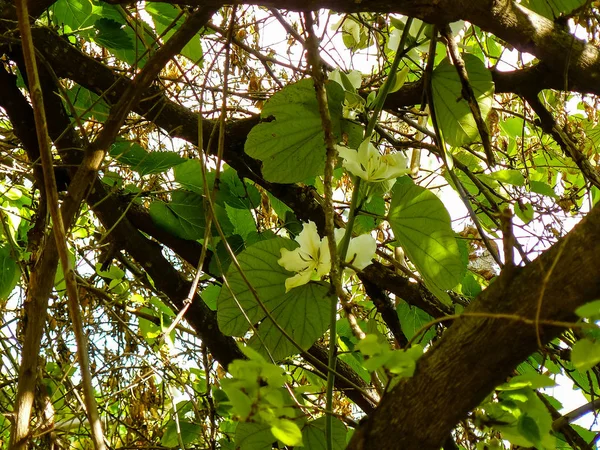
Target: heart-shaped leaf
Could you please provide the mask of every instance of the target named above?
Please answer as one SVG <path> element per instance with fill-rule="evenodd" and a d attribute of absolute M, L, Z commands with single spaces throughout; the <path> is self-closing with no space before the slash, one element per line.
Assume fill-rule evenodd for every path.
<path fill-rule="evenodd" d="M 441 290 L 448 290 L 456 286 L 463 279 L 466 269 L 466 263 L 461 256 L 451 225 L 450 217 L 442 202 L 433 193 L 426 189 L 401 179 L 394 187 L 389 214 L 389 221 L 396 238 L 404 249 L 409 258 L 426 281 Z"/>

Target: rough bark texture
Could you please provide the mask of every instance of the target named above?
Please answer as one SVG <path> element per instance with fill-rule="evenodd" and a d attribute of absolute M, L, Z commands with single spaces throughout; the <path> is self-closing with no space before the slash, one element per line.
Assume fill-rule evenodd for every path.
<path fill-rule="evenodd" d="M 532 263 L 520 269 L 511 277 L 502 276 L 483 292 L 471 306 L 465 310 L 466 315 L 457 320 L 444 334 L 437 344 L 419 361 L 415 375 L 399 385 L 384 397 L 376 412 L 357 430 L 348 449 L 439 449 L 454 426 L 485 398 L 497 385 L 501 384 L 517 365 L 538 348 L 535 325 L 516 320 L 468 317 L 468 313 L 510 314 L 520 318 L 535 320 L 537 308 L 541 308 L 540 320 L 567 321 L 577 320 L 573 312 L 577 306 L 600 297 L 600 206 L 596 208 L 570 233 Z M 558 335 L 564 328 L 540 326 L 541 339 L 544 344 Z"/>

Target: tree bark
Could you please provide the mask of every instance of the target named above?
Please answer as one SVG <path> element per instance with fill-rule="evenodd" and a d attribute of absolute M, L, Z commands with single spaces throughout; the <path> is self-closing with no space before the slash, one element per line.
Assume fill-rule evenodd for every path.
<path fill-rule="evenodd" d="M 538 349 L 536 327 L 544 344 L 558 336 L 565 328 L 534 324 L 538 307 L 541 321 L 576 321 L 574 310 L 579 306 L 600 297 L 600 206 L 596 206 L 570 233 L 534 261 L 510 276 L 502 275 L 480 295 L 459 319 L 455 321 L 436 344 L 419 361 L 414 376 L 399 383 L 392 391 L 385 395 L 375 413 L 364 422 L 355 433 L 348 449 L 352 450 L 383 449 L 439 449 L 453 428 L 498 385 L 505 381 L 517 365 Z M 501 314 L 510 315 L 532 322 L 495 317 Z M 486 318 L 469 316 L 469 314 L 485 314 Z"/>

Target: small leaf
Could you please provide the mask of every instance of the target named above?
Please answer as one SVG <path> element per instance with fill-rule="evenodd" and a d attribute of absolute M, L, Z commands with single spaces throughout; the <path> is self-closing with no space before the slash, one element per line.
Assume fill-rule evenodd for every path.
<path fill-rule="evenodd" d="M 202 425 L 194 423 L 185 420 L 179 419 L 179 431 L 175 420 L 170 420 L 167 424 L 160 442 L 163 447 L 177 447 L 180 443 L 180 439 L 183 444 L 190 444 L 199 440 L 202 432 Z"/>
<path fill-rule="evenodd" d="M 532 372 L 515 376 L 510 379 L 510 381 L 498 387 L 497 390 L 507 391 L 523 389 L 523 388 L 528 387 L 532 389 L 537 389 L 554 386 L 557 383 L 548 376 L 535 372 Z"/>
<path fill-rule="evenodd" d="M 587 0 L 524 0 L 523 5 L 529 9 L 553 21 L 563 15 L 568 15 L 576 9 L 585 4 Z"/>
<path fill-rule="evenodd" d="M 150 204 L 149 211 L 151 217 L 156 224 L 170 233 L 183 239 L 194 240 L 203 239 L 206 225 L 206 216 L 202 197 L 194 193 L 180 190 L 172 192 L 172 198 L 171 202 L 167 203 L 160 201 L 156 201 Z M 229 220 L 226 213 L 222 207 L 215 205 L 216 218 L 219 222 L 225 234 L 230 235 L 233 230 L 233 226 Z M 212 230 L 212 234 L 216 236 L 217 232 L 213 224 Z"/>
<path fill-rule="evenodd" d="M 507 169 L 505 170 L 499 170 L 495 172 L 492 172 L 489 176 L 494 179 L 505 183 L 514 185 L 519 186 L 525 186 L 525 179 L 521 172 L 517 170 Z"/>
<path fill-rule="evenodd" d="M 125 164 L 130 166 L 132 170 L 137 171 L 141 176 L 151 174 L 164 172 L 178 165 L 186 162 L 187 160 L 181 157 L 176 152 L 160 151 L 149 152 L 137 143 L 128 141 L 121 140 L 114 143 L 111 148 L 109 153 L 114 158 Z"/>
<path fill-rule="evenodd" d="M 571 360 L 575 368 L 581 371 L 585 371 L 590 369 L 600 362 L 600 342 L 593 341 L 588 339 L 581 339 L 573 345 L 571 352 Z"/>
<path fill-rule="evenodd" d="M 91 25 L 97 17 L 92 15 L 93 7 L 91 0 L 58 0 L 52 5 L 53 19 L 54 23 L 61 25 L 65 25 L 69 27 L 73 30 L 77 30 L 83 27 Z"/>
<path fill-rule="evenodd" d="M 300 429 L 296 423 L 290 420 L 284 419 L 278 419 L 271 424 L 271 431 L 274 436 L 280 441 L 284 444 L 288 446 L 302 446 L 302 434 Z"/>
<path fill-rule="evenodd" d="M 235 436 L 236 449 L 243 450 L 271 450 L 275 439 L 270 430 L 270 425 L 263 423 L 242 422 L 237 425 Z"/>
<path fill-rule="evenodd" d="M 534 214 L 533 206 L 529 203 L 522 203 L 520 202 L 516 204 L 515 210 L 515 214 L 526 224 L 533 220 Z"/>
<path fill-rule="evenodd" d="M 530 183 L 530 188 L 531 192 L 537 193 L 543 195 L 553 198 L 557 199 L 558 197 L 554 191 L 554 189 L 546 183 L 538 181 L 533 181 L 533 179 Z"/>
<path fill-rule="evenodd" d="M 517 428 L 521 435 L 531 442 L 536 446 L 540 445 L 541 436 L 540 431 L 537 424 L 535 420 L 528 415 L 524 413 L 519 419 L 517 426 Z"/>
<path fill-rule="evenodd" d="M 19 267 L 12 257 L 9 245 L 5 243 L 6 244 L 0 245 L 0 300 L 6 300 L 12 292 L 19 280 L 20 276 Z"/>
<path fill-rule="evenodd" d="M 600 316 L 600 300 L 594 300 L 596 301 L 589 302 L 577 308 L 575 312 L 579 317 L 586 318 L 594 318 Z"/>
<path fill-rule="evenodd" d="M 430 322 L 433 318 L 428 314 L 419 308 L 411 306 L 404 301 L 400 301 L 397 307 L 397 312 L 400 322 L 402 330 L 407 339 L 412 339 L 416 333 L 418 331 L 426 324 Z M 418 342 L 424 345 L 428 343 L 435 335 L 435 328 L 431 327 L 420 337 Z"/>

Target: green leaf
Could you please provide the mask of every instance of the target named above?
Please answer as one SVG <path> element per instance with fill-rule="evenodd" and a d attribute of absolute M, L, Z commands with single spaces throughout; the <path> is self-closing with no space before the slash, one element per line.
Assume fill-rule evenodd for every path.
<path fill-rule="evenodd" d="M 307 422 L 302 431 L 303 441 L 306 449 L 315 450 L 325 450 L 327 449 L 325 433 L 325 427 L 326 417 L 322 416 L 312 421 Z M 346 441 L 347 429 L 342 421 L 334 417 L 332 420 L 332 430 L 333 450 L 343 450 L 346 446 Z"/>
<path fill-rule="evenodd" d="M 270 425 L 263 423 L 242 422 L 237 424 L 235 439 L 236 447 L 240 450 L 271 450 L 275 439 L 270 430 Z"/>
<path fill-rule="evenodd" d="M 543 195 L 553 198 L 557 199 L 558 197 L 551 186 L 544 182 L 530 180 L 530 188 L 531 192 L 537 193 Z"/>
<path fill-rule="evenodd" d="M 494 179 L 505 183 L 514 185 L 519 186 L 525 186 L 525 179 L 519 170 L 507 169 L 505 170 L 499 170 L 495 172 L 490 173 L 489 176 Z"/>
<path fill-rule="evenodd" d="M 8 298 L 19 281 L 20 275 L 20 271 L 18 265 L 12 257 L 10 247 L 7 243 L 0 245 L 0 300 L 4 301 Z"/>
<path fill-rule="evenodd" d="M 238 255 L 238 260 L 247 278 L 261 300 L 276 322 L 304 349 L 308 349 L 326 331 L 331 300 L 328 296 L 328 289 L 325 285 L 312 282 L 285 292 L 285 280 L 294 274 L 287 271 L 277 263 L 281 248 L 293 249 L 297 247 L 296 243 L 288 239 L 276 238 L 254 244 Z M 254 324 L 262 321 L 257 330 L 263 341 L 254 336 L 250 342 L 253 347 L 263 353 L 262 342 L 266 345 L 274 358 L 278 361 L 299 351 L 288 341 L 266 316 L 238 271 L 232 266 L 228 272 L 227 278 L 234 297 L 229 289 L 223 288 L 219 297 L 217 306 L 219 327 L 224 334 L 235 336 L 242 336 L 249 330 L 249 323 L 238 307 L 237 301 L 244 310 L 250 322 Z"/>
<path fill-rule="evenodd" d="M 230 386 L 224 389 L 228 395 L 229 401 L 232 405 L 234 414 L 242 420 L 246 420 L 252 411 L 252 407 L 253 403 L 247 394 L 240 389 L 234 386 Z"/>
<path fill-rule="evenodd" d="M 262 170 L 264 178 L 271 182 L 286 183 L 300 182 L 314 176 L 322 175 L 324 170 L 325 153 L 324 135 L 312 79 L 304 79 L 283 89 L 274 95 L 264 106 L 260 117 L 270 120 L 259 124 L 251 130 L 245 144 L 245 152 L 250 156 L 263 162 Z M 327 85 L 328 99 L 334 134 L 338 139 L 340 135 L 340 120 L 342 116 L 342 103 L 344 99 L 344 91 L 338 83 L 330 81 Z"/>
<path fill-rule="evenodd" d="M 110 49 L 123 50 L 134 50 L 132 39 L 127 34 L 120 23 L 111 19 L 105 18 L 100 18 L 95 22 L 94 27 L 97 30 L 95 40 L 101 45 Z"/>
<path fill-rule="evenodd" d="M 149 152 L 137 143 L 123 140 L 119 140 L 112 145 L 109 153 L 112 157 L 125 164 L 131 167 L 131 169 L 143 176 L 148 174 L 161 173 L 187 161 L 174 152 L 162 151 L 157 151 Z"/>
<path fill-rule="evenodd" d="M 149 211 L 151 217 L 156 224 L 170 233 L 183 239 L 194 240 L 204 239 L 206 220 L 203 202 L 203 198 L 200 195 L 186 191 L 178 190 L 173 192 L 171 196 L 172 200 L 168 203 L 160 201 L 156 201 L 150 204 Z M 215 211 L 224 233 L 227 235 L 231 234 L 233 227 L 227 216 L 225 210 L 219 206 L 215 204 Z M 212 230 L 212 234 L 216 236 L 217 232 L 213 224 Z"/>
<path fill-rule="evenodd" d="M 73 30 L 77 30 L 86 26 L 90 26 L 97 17 L 92 15 L 93 7 L 91 0 L 59 0 L 54 3 L 52 9 L 54 22 L 59 25 L 65 25 Z"/>
<path fill-rule="evenodd" d="M 510 381 L 498 387 L 497 390 L 505 391 L 518 390 L 522 389 L 526 387 L 533 389 L 537 389 L 554 386 L 556 382 L 548 376 L 533 371 L 533 372 L 515 376 L 510 379 Z"/>
<path fill-rule="evenodd" d="M 198 441 L 202 432 L 202 425 L 179 419 L 179 433 L 181 437 L 181 442 L 184 444 L 190 444 Z M 160 442 L 165 447 L 177 447 L 180 443 L 178 435 L 177 425 L 174 420 L 170 420 L 167 424 Z"/>
<path fill-rule="evenodd" d="M 67 91 L 67 95 L 75 111 L 81 119 L 88 119 L 92 117 L 101 122 L 105 122 L 108 117 L 110 111 L 108 106 L 102 98 L 85 88 L 76 85 Z"/>
<path fill-rule="evenodd" d="M 163 36 L 163 41 L 168 40 L 179 28 L 185 22 L 185 15 L 181 15 L 182 10 L 168 3 L 152 2 L 145 3 L 145 10 L 152 17 L 157 33 Z M 199 37 L 195 35 L 183 48 L 180 53 L 189 59 L 194 63 L 200 63 L 203 56 L 203 51 Z M 177 19 L 177 23 L 164 34 L 165 30 Z"/>
<path fill-rule="evenodd" d="M 585 371 L 590 369 L 600 362 L 600 342 L 593 341 L 589 339 L 579 339 L 573 346 L 571 352 L 571 361 L 577 370 Z"/>
<path fill-rule="evenodd" d="M 234 229 L 234 233 L 240 235 L 245 240 L 249 234 L 257 231 L 256 227 L 256 223 L 252 214 L 250 210 L 246 209 L 238 209 L 230 206 L 226 203 L 225 208 L 228 216 L 232 224 Z"/>
<path fill-rule="evenodd" d="M 400 322 L 402 330 L 407 339 L 412 339 L 419 330 L 427 323 L 431 322 L 432 318 L 431 316 L 419 308 L 413 307 L 404 301 L 400 301 L 397 307 L 397 312 Z M 435 328 L 431 327 L 420 337 L 418 342 L 424 345 L 430 341 L 435 335 Z"/>
<path fill-rule="evenodd" d="M 442 202 L 433 193 L 426 189 L 401 179 L 394 185 L 389 215 L 389 221 L 396 238 L 404 249 L 409 258 L 426 281 L 442 290 L 451 289 L 461 282 L 466 271 L 466 267 L 461 257 L 460 251 L 451 227 L 450 217 Z"/>
<path fill-rule="evenodd" d="M 221 287 L 216 285 L 210 285 L 202 290 L 201 295 L 202 300 L 204 301 L 211 310 L 216 311 L 217 307 L 217 300 L 221 290 Z"/>
<path fill-rule="evenodd" d="M 522 3 L 525 7 L 549 19 L 554 20 L 562 15 L 567 15 L 586 3 L 586 0 L 526 0 Z"/>
<path fill-rule="evenodd" d="M 290 420 L 286 419 L 278 419 L 271 424 L 271 431 L 274 436 L 280 441 L 284 444 L 288 446 L 303 446 L 302 441 L 302 433 L 300 429 L 296 423 Z"/>
<path fill-rule="evenodd" d="M 209 269 L 212 275 L 221 276 L 227 272 L 232 260 L 223 240 L 221 239 L 216 246 L 213 256 L 210 262 Z M 239 234 L 234 234 L 230 236 L 226 236 L 226 241 L 229 246 L 235 255 L 238 255 L 245 247 L 244 239 Z M 214 234 L 216 234 L 216 230 L 213 228 Z"/>
<path fill-rule="evenodd" d="M 168 203 L 157 201 L 150 204 L 149 211 L 150 215 L 153 220 L 158 226 L 183 239 L 196 240 L 204 238 L 205 217 L 202 197 L 196 194 L 183 191 L 176 191 L 172 193 L 172 201 Z"/>
<path fill-rule="evenodd" d="M 579 317 L 586 318 L 596 318 L 600 316 L 600 300 L 594 300 L 596 301 L 589 302 L 577 308 L 575 312 Z"/>
<path fill-rule="evenodd" d="M 515 210 L 515 214 L 525 223 L 523 224 L 528 224 L 532 219 L 533 221 L 534 213 L 533 206 L 529 203 L 524 203 L 520 202 L 516 204 Z"/>
<path fill-rule="evenodd" d="M 462 96 L 462 86 L 455 68 L 446 57 L 433 71 L 431 82 L 432 86 L 434 106 L 441 131 L 446 142 L 452 146 L 459 147 L 479 140 L 479 133 L 467 101 Z M 482 61 L 472 54 L 462 54 L 471 84 L 484 121 L 491 109 L 493 101 L 494 85 L 490 73 L 486 68 Z"/>
<path fill-rule="evenodd" d="M 539 443 L 540 445 L 541 436 L 539 428 L 535 420 L 528 415 L 524 414 L 519 417 L 517 428 L 521 435 L 538 447 Z"/>
<path fill-rule="evenodd" d="M 158 49 L 157 38 L 154 32 L 144 20 L 133 17 L 129 17 L 129 22 L 126 22 L 123 11 L 121 6 L 102 3 L 98 10 L 98 15 L 104 19 L 108 19 L 115 22 L 121 26 L 121 32 L 117 32 L 117 47 L 113 47 L 107 46 L 111 53 L 121 60 L 132 66 L 143 67 L 148 59 L 150 53 L 154 52 Z M 123 32 L 131 43 L 131 48 L 122 48 L 124 43 L 119 41 L 123 39 Z M 107 44 L 111 44 L 110 40 L 111 36 L 109 33 Z M 92 35 L 92 38 L 96 37 Z"/>

